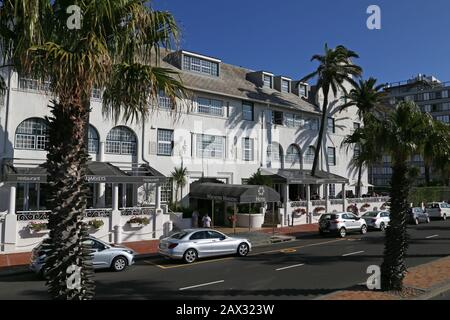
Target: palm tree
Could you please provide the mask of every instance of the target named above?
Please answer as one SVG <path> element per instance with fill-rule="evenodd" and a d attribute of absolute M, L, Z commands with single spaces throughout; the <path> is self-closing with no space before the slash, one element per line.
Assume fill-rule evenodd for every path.
<path fill-rule="evenodd" d="M 423 148 L 423 156 L 425 171 L 425 181 L 428 186 L 430 183 L 430 169 L 431 167 L 435 168 L 441 172 L 445 185 L 448 185 L 448 174 L 450 165 L 448 160 L 450 157 L 450 137 L 449 135 L 450 129 L 449 125 L 438 121 L 433 121 L 433 130 L 426 132 L 423 138 L 425 142 Z"/>
<path fill-rule="evenodd" d="M 407 213 L 409 207 L 408 199 L 413 171 L 409 163 L 410 156 L 422 153 L 424 142 L 422 138 L 426 132 L 433 129 L 433 119 L 427 115 L 422 114 L 418 107 L 412 102 L 402 102 L 391 112 L 383 117 L 379 117 L 373 121 L 369 121 L 366 125 L 357 131 L 366 138 L 379 154 L 387 154 L 391 156 L 393 173 L 391 178 L 390 211 L 390 224 L 386 231 L 385 241 L 384 258 L 381 268 L 381 284 L 383 290 L 402 290 L 403 281 L 406 271 L 405 258 L 408 246 L 408 237 L 406 229 Z"/>
<path fill-rule="evenodd" d="M 187 181 L 186 176 L 187 178 L 187 168 L 182 166 L 178 167 L 180 168 L 175 168 L 171 173 L 172 178 L 176 185 L 176 189 L 175 193 L 176 199 L 176 204 L 178 204 L 178 192 L 181 188 L 181 198 L 183 194 L 183 187 L 186 185 Z"/>
<path fill-rule="evenodd" d="M 48 195 L 51 212 L 49 219 L 50 234 L 47 243 L 49 251 L 45 269 L 48 276 L 47 284 L 50 295 L 56 299 L 92 299 L 94 294 L 94 288 L 91 248 L 86 241 L 88 234 L 82 220 L 86 207 L 86 196 L 88 189 L 84 178 L 88 156 L 86 147 L 91 95 L 93 88 L 104 88 L 103 112 L 115 119 L 132 120 L 145 119 L 159 91 L 163 90 L 176 106 L 178 97 L 183 97 L 184 88 L 176 72 L 158 66 L 160 47 L 169 48 L 178 37 L 179 31 L 171 13 L 155 11 L 143 0 L 118 0 L 76 1 L 82 14 L 82 23 L 79 29 L 69 30 L 67 24 L 68 15 L 65 11 L 74 1 L 64 0 L 43 0 L 29 1 L 5 0 L 0 3 L 0 48 L 3 54 L 3 61 L 13 65 L 16 71 L 43 81 L 50 81 L 50 93 L 53 97 L 50 108 L 53 115 L 47 119 L 49 127 L 49 137 L 47 161 L 45 165 L 48 171 Z"/>
<path fill-rule="evenodd" d="M 341 45 L 338 46 L 334 49 L 330 49 L 326 43 L 324 53 L 323 55 L 316 54 L 312 57 L 311 61 L 317 60 L 319 63 L 317 70 L 304 77 L 301 81 L 307 81 L 317 76 L 317 80 L 316 89 L 318 93 L 321 89 L 322 90 L 324 97 L 322 108 L 322 114 L 320 127 L 311 174 L 314 176 L 317 170 L 317 168 L 322 146 L 328 113 L 330 90 L 335 98 L 340 90 L 347 94 L 347 91 L 344 85 L 347 81 L 354 86 L 355 83 L 352 76 L 360 76 L 362 72 L 361 67 L 354 65 L 351 61 L 352 58 L 358 58 L 359 56 L 354 52 Z"/>
<path fill-rule="evenodd" d="M 388 110 L 384 105 L 384 102 L 386 98 L 386 93 L 381 90 L 386 86 L 384 85 L 376 85 L 377 80 L 371 77 L 367 80 L 360 80 L 350 92 L 345 95 L 346 102 L 340 108 L 340 112 L 353 106 L 355 106 L 358 110 L 358 116 L 364 125 L 372 117 L 368 117 L 368 115 L 373 113 L 382 114 Z M 360 153 L 355 157 L 350 165 L 358 171 L 358 176 L 356 190 L 356 196 L 361 198 L 361 184 L 363 167 L 372 162 L 372 152 L 370 152 L 370 146 L 363 144 L 368 139 L 355 140 L 356 136 L 344 142 L 344 144 L 352 143 L 360 145 Z"/>

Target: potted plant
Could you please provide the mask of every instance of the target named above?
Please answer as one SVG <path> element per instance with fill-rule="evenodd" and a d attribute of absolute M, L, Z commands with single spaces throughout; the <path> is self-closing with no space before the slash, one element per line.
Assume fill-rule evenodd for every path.
<path fill-rule="evenodd" d="M 94 219 L 92 220 L 91 220 L 87 223 L 92 229 L 97 230 L 104 225 L 104 222 L 102 220 Z"/>
<path fill-rule="evenodd" d="M 314 210 L 314 214 L 318 214 L 322 211 L 323 211 L 327 210 L 323 207 L 316 207 Z"/>
<path fill-rule="evenodd" d="M 127 223 L 133 228 L 139 228 L 144 227 L 144 226 L 149 224 L 150 221 L 149 218 L 145 217 L 132 217 Z"/>
<path fill-rule="evenodd" d="M 305 214 L 306 214 L 306 209 L 304 208 L 298 208 L 293 211 L 295 217 L 300 217 Z"/>
<path fill-rule="evenodd" d="M 37 222 L 31 221 L 27 226 L 27 227 L 30 232 L 31 233 L 35 234 L 44 233 L 48 232 L 47 225 L 47 223 L 45 222 Z"/>

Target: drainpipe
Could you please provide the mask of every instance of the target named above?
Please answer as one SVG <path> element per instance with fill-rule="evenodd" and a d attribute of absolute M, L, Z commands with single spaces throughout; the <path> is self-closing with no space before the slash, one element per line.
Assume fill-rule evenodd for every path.
<path fill-rule="evenodd" d="M 8 80 L 6 96 L 6 109 L 5 116 L 4 139 L 3 150 L 2 154 L 6 156 L 6 149 L 7 141 L 9 134 L 8 126 L 9 122 L 9 118 L 10 100 L 11 82 L 12 72 L 12 68 L 8 66 Z"/>

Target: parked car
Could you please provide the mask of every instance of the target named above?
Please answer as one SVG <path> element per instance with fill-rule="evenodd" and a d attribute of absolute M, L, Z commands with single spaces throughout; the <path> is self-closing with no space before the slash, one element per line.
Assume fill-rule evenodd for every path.
<path fill-rule="evenodd" d="M 319 220 L 319 233 L 322 235 L 329 233 L 337 233 L 340 237 L 344 238 L 348 232 L 359 232 L 364 235 L 367 231 L 367 224 L 365 220 L 359 217 L 352 213 L 345 212 L 343 213 L 328 213 L 322 214 Z"/>
<path fill-rule="evenodd" d="M 389 212 L 385 211 L 371 211 L 362 215 L 362 217 L 366 222 L 369 229 L 375 229 L 379 230 L 384 231 L 387 226 L 389 225 L 390 219 Z"/>
<path fill-rule="evenodd" d="M 430 219 L 427 213 L 420 207 L 413 207 L 408 210 L 408 222 L 411 223 L 418 225 L 420 223 L 429 223 L 430 221 Z"/>
<path fill-rule="evenodd" d="M 218 231 L 210 229 L 188 229 L 174 234 L 167 238 L 161 240 L 159 246 L 159 253 L 165 257 L 173 259 L 181 259 L 188 263 L 192 263 L 199 258 L 233 254 L 237 254 L 239 256 L 246 256 L 251 250 L 251 244 L 247 239 L 234 237 L 230 237 Z"/>
<path fill-rule="evenodd" d="M 134 264 L 135 252 L 131 249 L 123 246 L 108 244 L 91 236 L 86 241 L 92 246 L 93 254 L 93 265 L 94 269 L 105 269 L 109 268 L 112 270 L 117 272 L 125 270 L 129 266 Z M 32 250 L 32 253 L 30 265 L 30 269 L 34 272 L 44 277 L 43 268 L 48 250 L 41 244 L 36 247 Z"/>
<path fill-rule="evenodd" d="M 449 217 L 450 217 L 450 204 L 443 202 L 431 202 L 433 203 L 428 203 L 426 206 L 426 212 L 430 218 L 437 218 L 445 220 Z"/>

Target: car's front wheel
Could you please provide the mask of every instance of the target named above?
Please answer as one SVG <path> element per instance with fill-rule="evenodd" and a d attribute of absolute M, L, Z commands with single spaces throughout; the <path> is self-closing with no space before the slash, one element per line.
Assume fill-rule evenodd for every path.
<path fill-rule="evenodd" d="M 443 220 L 445 221 L 447 218 L 446 214 L 443 215 Z"/>
<path fill-rule="evenodd" d="M 385 231 L 385 227 L 386 228 L 384 223 L 381 223 L 380 226 L 380 231 L 383 231 L 381 232 Z"/>
<path fill-rule="evenodd" d="M 238 247 L 237 252 L 238 256 L 243 257 L 248 255 L 249 251 L 249 247 L 247 243 L 241 243 Z"/>
<path fill-rule="evenodd" d="M 197 251 L 193 249 L 189 249 L 184 253 L 183 258 L 186 263 L 192 263 L 196 261 L 198 256 L 197 253 Z"/>
<path fill-rule="evenodd" d="M 341 238 L 344 238 L 346 235 L 346 230 L 343 226 L 339 231 L 339 234 Z"/>
<path fill-rule="evenodd" d="M 125 270 L 128 264 L 127 260 L 126 258 L 122 256 L 119 256 L 115 258 L 114 259 L 111 266 L 111 267 L 113 271 L 118 272 Z"/>
<path fill-rule="evenodd" d="M 419 220 L 417 217 L 415 220 L 415 224 L 418 225 L 419 225 Z"/>
<path fill-rule="evenodd" d="M 368 226 L 364 225 L 361 227 L 361 231 L 360 229 L 361 234 L 366 234 L 367 232 L 367 227 Z"/>

